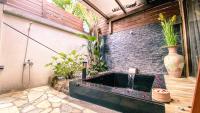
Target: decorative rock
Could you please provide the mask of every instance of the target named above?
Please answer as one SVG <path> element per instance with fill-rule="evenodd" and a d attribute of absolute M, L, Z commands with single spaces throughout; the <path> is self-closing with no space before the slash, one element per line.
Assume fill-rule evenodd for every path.
<path fill-rule="evenodd" d="M 40 103 L 37 105 L 35 105 L 39 108 L 45 108 L 43 109 L 50 107 L 52 105 L 48 102 L 50 101 L 45 100 L 47 101 L 44 101 Z"/>
<path fill-rule="evenodd" d="M 64 104 L 62 104 L 61 108 L 61 112 L 65 113 L 68 112 L 66 113 L 71 113 L 72 109 L 72 107 L 68 105 Z"/>
<path fill-rule="evenodd" d="M 86 109 L 82 112 L 85 113 L 97 113 L 97 112 L 87 109 Z"/>
<path fill-rule="evenodd" d="M 77 109 L 72 109 L 71 113 L 82 113 L 82 111 Z"/>
<path fill-rule="evenodd" d="M 47 95 L 49 98 L 54 96 L 56 95 L 48 94 Z"/>
<path fill-rule="evenodd" d="M 29 112 L 30 111 L 34 109 L 35 109 L 35 107 L 31 105 L 27 105 L 29 106 L 24 107 L 22 110 L 23 113 Z"/>
<path fill-rule="evenodd" d="M 40 97 L 34 101 L 34 105 L 36 105 L 41 102 L 47 99 L 47 95 L 44 95 Z"/>
<path fill-rule="evenodd" d="M 60 101 L 65 104 L 69 104 L 69 102 L 65 100 Z"/>
<path fill-rule="evenodd" d="M 63 98 L 62 99 L 67 97 L 67 95 L 61 92 L 57 95 L 59 98 Z"/>
<path fill-rule="evenodd" d="M 39 113 L 43 110 L 41 109 L 37 109 L 39 108 L 35 109 L 27 113 Z"/>
<path fill-rule="evenodd" d="M 54 108 L 52 112 L 49 113 L 60 113 L 60 109 L 59 108 L 55 108 L 55 110 Z"/>
<path fill-rule="evenodd" d="M 53 103 L 57 103 L 61 101 L 61 99 L 55 96 L 48 99 L 48 100 Z"/>
<path fill-rule="evenodd" d="M 57 91 L 61 91 L 61 92 L 65 89 L 67 84 L 69 84 L 69 80 L 63 79 L 65 80 L 58 80 L 56 84 L 55 85 L 54 87 L 53 85 L 54 89 L 56 89 Z"/>
<path fill-rule="evenodd" d="M 0 101 L 0 105 L 1 104 L 7 103 L 7 101 Z"/>
<path fill-rule="evenodd" d="M 17 107 L 19 107 L 29 102 L 26 101 L 28 100 L 24 100 L 20 99 L 13 102 Z"/>
<path fill-rule="evenodd" d="M 12 96 L 12 92 L 4 94 L 2 94 L 0 96 L 0 98 L 8 97 Z"/>
<path fill-rule="evenodd" d="M 61 103 L 52 103 L 52 107 L 57 108 L 55 107 L 60 107 Z"/>
<path fill-rule="evenodd" d="M 16 92 L 10 97 L 12 97 L 16 98 L 21 97 L 25 95 L 23 92 Z"/>
<path fill-rule="evenodd" d="M 13 106 L 12 107 L 8 107 L 6 108 L 0 109 L 0 113 L 19 113 L 19 109 L 18 111 L 17 107 Z"/>
<path fill-rule="evenodd" d="M 0 98 L 1 101 L 12 102 L 15 100 L 16 100 L 16 98 L 8 97 L 4 97 Z"/>
<path fill-rule="evenodd" d="M 81 106 L 73 103 L 68 102 L 70 103 L 67 104 L 75 108 L 82 110 L 85 109 Z"/>
<path fill-rule="evenodd" d="M 40 97 L 45 93 L 42 92 L 34 91 L 30 91 L 32 92 L 29 92 L 28 97 L 29 102 L 33 102 L 34 101 Z"/>
<path fill-rule="evenodd" d="M 50 88 L 47 86 L 40 86 L 42 87 L 33 88 L 30 90 L 38 91 L 43 92 L 41 91 L 46 91 Z"/>
<path fill-rule="evenodd" d="M 0 110 L 2 108 L 6 108 L 14 105 L 11 103 L 3 103 L 1 104 L 0 105 Z"/>
<path fill-rule="evenodd" d="M 50 113 L 48 112 L 52 111 L 53 108 L 48 108 L 43 111 L 40 113 Z"/>

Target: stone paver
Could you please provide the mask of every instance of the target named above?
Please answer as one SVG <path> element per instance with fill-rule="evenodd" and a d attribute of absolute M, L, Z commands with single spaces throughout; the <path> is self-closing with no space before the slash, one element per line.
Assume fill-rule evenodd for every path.
<path fill-rule="evenodd" d="M 29 89 L 22 91 L 8 93 L 0 95 L 0 113 L 118 113 L 114 111 L 113 111 L 109 109 L 98 106 L 94 104 L 88 103 L 77 99 L 75 99 L 63 93 L 57 91 L 47 86 L 43 86 L 41 87 L 40 87 Z M 89 108 L 92 106 L 96 109 L 93 109 Z M 79 103 L 76 103 L 77 100 L 78 100 Z"/>
<path fill-rule="evenodd" d="M 15 106 L 11 106 L 13 107 L 2 108 L 0 109 L 0 113 L 19 113 L 19 111 L 17 107 Z"/>

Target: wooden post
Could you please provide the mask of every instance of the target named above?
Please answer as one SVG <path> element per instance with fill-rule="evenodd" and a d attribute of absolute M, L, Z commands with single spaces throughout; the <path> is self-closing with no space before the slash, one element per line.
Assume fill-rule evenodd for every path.
<path fill-rule="evenodd" d="M 3 27 L 3 5 L 5 4 L 0 4 L 0 46 L 1 44 L 2 35 Z"/>
<path fill-rule="evenodd" d="M 195 91 L 193 99 L 192 112 L 190 113 L 200 113 L 200 106 L 199 108 L 200 102 L 200 61 L 198 65 L 198 70 L 197 79 Z"/>
<path fill-rule="evenodd" d="M 4 66 L 2 59 L 2 44 L 3 32 L 3 28 L 4 30 L 3 26 L 3 22 L 4 18 L 3 13 L 3 5 L 5 5 L 0 3 L 0 66 L 3 67 L 4 67 L 3 64 Z M 0 75 L 1 77 L 1 72 Z"/>
<path fill-rule="evenodd" d="M 47 5 L 47 1 L 46 0 L 42 0 L 42 17 L 46 17 L 46 13 L 47 7 L 46 9 Z"/>
<path fill-rule="evenodd" d="M 113 30 L 112 25 L 112 21 L 109 21 L 109 34 L 112 34 Z"/>
<path fill-rule="evenodd" d="M 119 0 L 115 0 L 116 4 L 117 3 L 124 13 L 125 15 L 127 13 L 125 9 Z"/>
<path fill-rule="evenodd" d="M 180 13 L 182 18 L 182 31 L 183 35 L 184 49 L 184 56 L 185 60 L 186 72 L 186 77 L 189 77 L 189 73 L 190 75 L 189 70 L 189 63 L 188 48 L 187 36 L 186 23 L 184 11 L 183 4 L 183 0 L 178 0 L 179 2 Z"/>

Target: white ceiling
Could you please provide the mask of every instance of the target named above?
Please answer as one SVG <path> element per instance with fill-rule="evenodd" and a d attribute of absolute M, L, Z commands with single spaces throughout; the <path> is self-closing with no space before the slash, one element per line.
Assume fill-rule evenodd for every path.
<path fill-rule="evenodd" d="M 110 18 L 113 17 L 120 15 L 124 13 L 116 2 L 115 0 L 87 0 L 89 1 L 94 5 L 105 14 Z M 125 7 L 126 12 L 132 11 L 133 10 L 139 6 L 137 5 L 143 6 L 139 4 L 141 3 L 143 4 L 147 3 L 145 1 L 147 0 L 119 0 L 123 6 L 124 7 Z M 115 12 L 111 11 L 115 8 L 115 9 L 119 9 L 119 10 Z M 127 6 L 129 6 L 132 5 L 135 7 L 127 8 Z"/>

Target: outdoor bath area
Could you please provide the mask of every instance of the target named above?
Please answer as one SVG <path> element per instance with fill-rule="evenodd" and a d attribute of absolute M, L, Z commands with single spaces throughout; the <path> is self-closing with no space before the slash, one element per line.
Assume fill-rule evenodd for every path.
<path fill-rule="evenodd" d="M 200 30 L 200 1 L 196 0 L 0 0 L 0 113 L 200 113 Z"/>
<path fill-rule="evenodd" d="M 113 110 L 109 108 L 89 102 L 75 98 L 71 97 L 68 92 L 68 94 L 56 91 L 56 90 L 48 86 L 42 86 L 40 87 L 32 88 L 24 90 L 18 91 L 13 91 L 9 93 L 5 93 L 0 95 L 0 113 L 122 113 L 119 111 Z M 166 113 L 190 113 L 191 107 L 187 107 L 192 105 L 192 101 L 191 99 L 193 95 L 194 90 L 193 88 L 195 85 L 195 80 L 191 78 L 192 79 L 183 79 L 179 80 L 170 78 L 166 76 L 165 79 L 166 85 L 172 95 L 173 101 L 164 105 L 163 105 Z M 184 88 L 180 88 L 183 84 L 187 87 Z M 174 85 L 178 83 L 176 82 L 180 82 L 180 85 Z M 154 112 L 150 112 L 148 113 L 152 113 Z"/>

